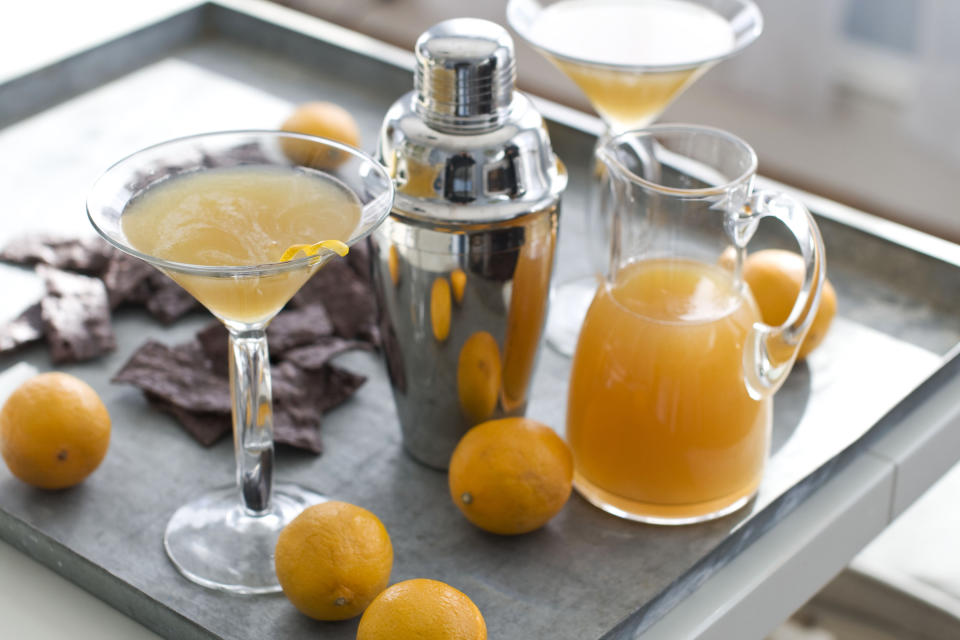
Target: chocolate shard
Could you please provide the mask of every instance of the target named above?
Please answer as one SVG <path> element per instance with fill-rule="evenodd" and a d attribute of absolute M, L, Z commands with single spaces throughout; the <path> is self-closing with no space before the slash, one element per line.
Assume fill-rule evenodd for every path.
<path fill-rule="evenodd" d="M 323 304 L 337 334 L 344 338 L 365 340 L 374 344 L 379 344 L 379 334 L 376 324 L 376 304 L 371 287 L 343 260 L 333 259 L 321 268 L 301 289 L 292 299 L 292 306 L 301 308 L 315 304 Z"/>
<path fill-rule="evenodd" d="M 111 381 L 133 384 L 142 390 L 162 399 L 179 408 L 190 412 L 230 414 L 232 409 L 229 386 L 226 378 L 216 375 L 209 365 L 199 344 L 192 342 L 172 347 L 149 339 L 133 355 Z"/>
<path fill-rule="evenodd" d="M 78 362 L 97 357 L 114 349 L 116 344 L 111 322 L 107 292 L 102 281 L 96 278 L 71 273 L 40 264 L 36 269 L 44 281 L 48 293 L 40 302 L 41 320 L 53 363 Z"/>
<path fill-rule="evenodd" d="M 38 302 L 25 309 L 21 314 L 0 327 L 0 355 L 14 351 L 19 348 L 40 340 L 44 337 L 44 332 L 41 314 L 41 304 Z"/>
<path fill-rule="evenodd" d="M 231 431 L 232 427 L 231 417 L 230 413 L 206 412 L 196 412 L 188 411 L 170 402 L 166 399 L 148 392 L 144 394 L 152 406 L 173 416 L 191 436 L 204 446 L 210 446 Z"/>
<path fill-rule="evenodd" d="M 368 284 L 372 283 L 371 262 L 371 240 L 369 237 L 352 245 L 346 257 L 347 263 L 360 278 Z"/>
<path fill-rule="evenodd" d="M 366 377 L 329 364 L 316 371 L 303 370 L 290 362 L 283 361 L 273 368 L 273 395 L 275 403 L 280 406 L 295 405 L 306 402 L 318 415 L 341 404 L 352 396 L 366 380 Z"/>
<path fill-rule="evenodd" d="M 197 341 L 212 371 L 217 375 L 227 378 L 229 374 L 229 337 L 226 329 L 220 322 L 216 321 L 209 324 L 196 334 Z"/>
<path fill-rule="evenodd" d="M 283 361 L 273 369 L 273 394 L 275 406 L 274 419 L 277 441 L 286 443 L 320 453 L 322 449 L 320 441 L 319 430 L 323 413 L 345 401 L 365 382 L 366 378 L 328 364 L 318 371 L 306 371 L 289 362 Z"/>
<path fill-rule="evenodd" d="M 44 264 L 62 270 L 75 271 L 89 275 L 100 275 L 105 269 L 110 258 L 118 252 L 100 237 L 92 236 L 80 238 L 68 238 L 51 234 L 30 233 L 14 238 L 0 252 L 0 260 L 17 264 L 28 265 Z"/>
<path fill-rule="evenodd" d="M 267 334 L 270 352 L 275 357 L 281 356 L 291 349 L 310 344 L 323 337 L 331 335 L 335 330 L 324 306 L 319 304 L 315 304 L 282 312 L 273 319 L 267 329 Z"/>
<path fill-rule="evenodd" d="M 171 324 L 191 311 L 201 308 L 195 298 L 174 281 L 162 274 L 157 272 L 149 277 L 147 281 L 153 289 L 152 293 L 146 301 L 146 309 L 163 324 Z"/>
<path fill-rule="evenodd" d="M 104 284 L 108 292 L 111 308 L 115 308 L 124 303 L 135 303 L 142 304 L 147 302 L 152 294 L 150 279 L 154 274 L 161 275 L 152 266 L 141 260 L 121 252 L 116 252 L 110 258 L 102 276 Z"/>
<path fill-rule="evenodd" d="M 317 339 L 314 343 L 287 351 L 284 355 L 284 360 L 291 362 L 301 368 L 310 371 L 321 369 L 325 365 L 334 357 L 344 352 L 356 349 L 372 350 L 373 346 L 366 342 L 345 339 L 338 336 L 324 336 Z"/>
<path fill-rule="evenodd" d="M 274 412 L 274 442 L 284 444 L 319 454 L 323 452 L 323 447 L 319 428 L 322 422 L 322 415 L 315 413 L 310 407 L 299 405 L 280 408 Z"/>
<path fill-rule="evenodd" d="M 328 363 L 322 371 L 324 377 L 322 385 L 317 385 L 324 391 L 315 396 L 315 406 L 324 413 L 338 406 L 353 396 L 356 392 L 366 381 L 366 377 Z"/>

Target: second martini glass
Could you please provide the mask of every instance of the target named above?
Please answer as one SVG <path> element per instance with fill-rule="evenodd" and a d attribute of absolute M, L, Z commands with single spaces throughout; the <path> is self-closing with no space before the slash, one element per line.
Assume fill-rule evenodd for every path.
<path fill-rule="evenodd" d="M 175 511 L 164 534 L 164 545 L 170 559 L 185 577 L 207 587 L 235 593 L 266 593 L 280 590 L 273 566 L 273 552 L 279 532 L 307 506 L 326 500 L 322 495 L 298 485 L 273 482 L 274 463 L 272 401 L 266 326 L 278 311 L 335 252 L 325 249 L 283 261 L 285 248 L 294 243 L 314 243 L 331 237 L 308 237 L 329 229 L 327 217 L 339 220 L 345 207 L 354 215 L 336 239 L 351 245 L 367 236 L 388 215 L 393 199 L 393 182 L 380 165 L 356 149 L 324 139 L 272 131 L 243 131 L 205 134 L 173 140 L 144 149 L 114 164 L 95 184 L 86 204 L 93 227 L 113 246 L 151 264 L 179 283 L 226 325 L 230 338 L 230 373 L 237 475 L 237 484 L 209 492 Z M 167 237 L 181 252 L 171 259 L 163 240 L 151 248 L 131 238 L 132 227 L 124 226 L 124 215 L 157 216 L 143 237 L 150 241 Z M 232 224 L 215 225 L 211 202 L 224 203 Z M 237 245 L 268 259 L 236 259 Z M 255 218 L 247 217 L 250 202 L 262 203 Z M 321 187 L 326 196 L 318 199 L 313 186 Z M 167 216 L 178 198 L 177 216 Z M 173 184 L 181 187 L 175 198 L 170 196 Z M 150 199 L 159 207 L 143 208 Z M 229 170 L 227 184 L 219 179 Z M 330 207 L 327 194 L 338 204 Z M 257 190 L 263 183 L 268 194 Z"/>
<path fill-rule="evenodd" d="M 614 134 L 650 125 L 674 99 L 716 63 L 736 54 L 756 39 L 762 31 L 762 15 L 752 0 L 509 0 L 506 19 L 514 30 L 577 84 L 603 120 L 606 129 L 597 146 Z M 596 289 L 596 277 L 588 275 L 556 285 L 546 331 L 548 343 L 564 355 L 572 355 L 582 322 Z M 609 245 L 609 224 L 602 192 L 598 189 L 600 165 L 595 165 L 595 174 L 588 203 L 590 256 L 597 270 L 606 270 Z"/>

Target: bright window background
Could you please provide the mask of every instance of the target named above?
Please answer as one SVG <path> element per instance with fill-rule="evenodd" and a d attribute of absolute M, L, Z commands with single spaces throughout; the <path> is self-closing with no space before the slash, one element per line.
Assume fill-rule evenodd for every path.
<path fill-rule="evenodd" d="M 763 175 L 960 242 L 960 216 L 952 193 L 960 175 L 960 3 L 955 0 L 757 0 L 767 23 L 762 37 L 738 57 L 717 66 L 674 103 L 661 120 L 693 122 L 723 127 L 745 138 L 758 150 Z M 482 17 L 504 24 L 504 0 L 279 0 L 284 3 L 410 49 L 419 34 L 437 21 L 458 16 Z M 523 43 L 517 42 L 520 85 L 524 90 L 590 111 L 576 87 Z"/>

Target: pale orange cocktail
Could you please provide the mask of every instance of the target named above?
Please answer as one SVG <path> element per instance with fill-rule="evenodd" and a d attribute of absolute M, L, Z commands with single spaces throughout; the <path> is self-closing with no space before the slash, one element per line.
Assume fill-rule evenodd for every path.
<path fill-rule="evenodd" d="M 731 273 L 717 266 L 680 258 L 639 260 L 622 267 L 611 284 L 602 283 L 587 314 L 573 362 L 567 420 L 567 436 L 575 456 L 577 489 L 594 500 L 629 514 L 643 513 L 648 521 L 697 518 L 753 495 L 761 479 L 768 447 L 772 404 L 769 396 L 754 400 L 744 384 L 743 358 L 744 342 L 760 314 L 746 286 L 736 287 Z"/>
<path fill-rule="evenodd" d="M 287 248 L 300 243 L 324 240 L 348 240 L 360 221 L 362 207 L 356 195 L 338 181 L 320 172 L 284 167 L 246 166 L 235 168 L 210 169 L 170 179 L 150 189 L 129 204 L 121 217 L 123 231 L 130 245 L 143 253 L 177 263 L 210 266 L 239 266 L 278 263 Z M 221 319 L 239 322 L 256 322 L 271 318 L 297 291 L 317 267 L 310 267 L 246 278 L 219 277 L 167 271 L 170 276 Z"/>
<path fill-rule="evenodd" d="M 683 0 L 563 0 L 545 7 L 532 25 L 530 37 L 546 56 L 578 85 L 613 132 L 650 124 L 686 87 L 691 84 L 717 60 L 731 53 L 736 45 L 736 36 L 729 20 L 708 6 Z"/>

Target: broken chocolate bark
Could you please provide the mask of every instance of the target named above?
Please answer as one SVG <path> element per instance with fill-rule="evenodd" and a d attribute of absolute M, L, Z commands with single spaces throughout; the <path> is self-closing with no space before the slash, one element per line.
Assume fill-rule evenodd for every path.
<path fill-rule="evenodd" d="M 40 303 L 41 321 L 50 351 L 51 358 L 54 363 L 77 362 L 95 358 L 114 349 L 116 344 L 111 322 L 107 292 L 102 281 L 96 278 L 71 273 L 40 264 L 37 268 L 38 274 L 43 278 L 47 293 Z"/>
<path fill-rule="evenodd" d="M 22 235 L 13 239 L 0 252 L 0 260 L 26 266 L 43 264 L 63 270 L 74 271 L 89 275 L 100 275 L 105 269 L 110 258 L 118 252 L 100 237 L 93 236 L 81 238 L 66 238 L 51 234 L 34 234 Z"/>

